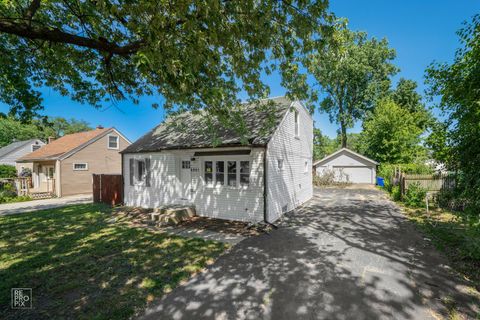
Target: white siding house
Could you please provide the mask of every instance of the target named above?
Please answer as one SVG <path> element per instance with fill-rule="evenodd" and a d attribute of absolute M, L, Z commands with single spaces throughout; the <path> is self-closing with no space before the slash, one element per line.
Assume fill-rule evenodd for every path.
<path fill-rule="evenodd" d="M 314 163 L 314 169 L 317 175 L 320 176 L 324 174 L 328 170 L 333 171 L 337 181 L 344 182 L 368 184 L 375 184 L 377 162 L 346 148 L 342 148 L 336 152 Z"/>
<path fill-rule="evenodd" d="M 250 135 L 247 144 L 242 144 L 236 133 L 224 128 L 218 130 L 220 144 L 215 147 L 211 146 L 212 138 L 203 131 L 198 118 L 187 113 L 175 119 L 176 128 L 172 129 L 167 122 L 155 128 L 123 151 L 124 199 L 126 205 L 152 208 L 176 204 L 194 205 L 198 215 L 225 219 L 256 222 L 263 221 L 274 222 L 284 213 L 292 210 L 312 197 L 312 174 L 311 170 L 313 133 L 313 122 L 311 116 L 301 103 L 283 98 L 274 98 L 261 103 L 274 102 L 276 125 L 266 133 L 262 130 L 262 123 L 273 110 L 258 110 L 252 105 L 244 105 L 246 122 Z M 186 131 L 178 131 L 178 122 L 188 122 Z"/>
<path fill-rule="evenodd" d="M 28 163 L 16 164 L 16 161 L 20 158 L 32 152 L 37 150 L 46 144 L 38 139 L 29 139 L 31 140 L 20 141 L 14 142 L 0 149 L 0 164 L 4 164 L 13 166 L 17 166 L 16 167 L 19 174 L 23 168 L 28 168 L 32 169 L 32 164 Z"/>

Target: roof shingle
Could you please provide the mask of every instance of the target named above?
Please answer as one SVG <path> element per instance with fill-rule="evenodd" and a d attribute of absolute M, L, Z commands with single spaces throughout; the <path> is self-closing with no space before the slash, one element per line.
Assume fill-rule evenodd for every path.
<path fill-rule="evenodd" d="M 31 153 L 30 153 L 19 159 L 17 161 L 50 160 L 57 159 L 66 153 L 71 151 L 76 148 L 86 143 L 100 135 L 106 132 L 111 130 L 113 128 L 109 128 L 97 129 L 99 128 L 93 130 L 71 134 L 68 134 L 55 140 L 39 149 Z"/>
<path fill-rule="evenodd" d="M 248 141 L 248 146 L 262 146 L 267 144 L 292 103 L 292 101 L 284 97 L 260 100 L 260 104 L 242 104 L 240 108 L 242 116 L 245 122 L 245 128 L 246 136 L 242 137 L 237 131 L 230 127 L 226 127 L 217 121 L 214 124 L 215 130 L 209 130 L 206 124 L 206 118 L 201 114 L 194 114 L 190 112 L 186 112 L 173 117 L 169 118 L 122 151 L 122 153 L 133 153 L 177 149 L 199 148 L 235 146 L 246 145 L 241 142 Z"/>

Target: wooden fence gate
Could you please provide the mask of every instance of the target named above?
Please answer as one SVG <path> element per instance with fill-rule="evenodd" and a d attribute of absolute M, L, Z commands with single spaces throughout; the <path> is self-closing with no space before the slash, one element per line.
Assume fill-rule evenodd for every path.
<path fill-rule="evenodd" d="M 122 175 L 112 174 L 93 174 L 93 201 L 96 203 L 105 203 L 114 206 L 123 203 L 123 179 Z"/>

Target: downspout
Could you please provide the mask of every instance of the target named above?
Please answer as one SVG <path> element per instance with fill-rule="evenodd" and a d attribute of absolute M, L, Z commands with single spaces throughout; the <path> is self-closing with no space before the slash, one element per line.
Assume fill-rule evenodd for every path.
<path fill-rule="evenodd" d="M 267 151 L 268 145 L 267 145 L 264 150 L 263 161 L 264 170 L 263 171 L 264 192 L 263 198 L 264 196 L 264 223 L 271 226 L 275 229 L 279 227 L 272 223 L 271 224 L 268 220 L 267 213 L 267 189 L 268 191 L 267 184 Z"/>
<path fill-rule="evenodd" d="M 125 205 L 125 201 L 124 196 L 125 186 L 124 169 L 124 155 L 125 154 L 121 153 L 121 167 L 122 185 L 121 195 L 122 197 L 122 204 Z"/>

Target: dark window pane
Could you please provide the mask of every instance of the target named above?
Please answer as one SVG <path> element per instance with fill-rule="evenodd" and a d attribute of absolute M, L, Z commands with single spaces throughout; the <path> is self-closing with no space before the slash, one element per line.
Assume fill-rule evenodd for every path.
<path fill-rule="evenodd" d="M 240 185 L 248 185 L 249 183 L 249 176 L 250 170 L 249 161 L 240 161 Z"/>
<path fill-rule="evenodd" d="M 216 170 L 217 174 L 219 172 L 224 173 L 225 170 L 224 161 L 217 161 L 216 164 Z"/>
<path fill-rule="evenodd" d="M 138 181 L 143 181 L 145 170 L 145 162 L 143 161 L 138 161 L 137 163 L 138 171 L 138 175 L 137 177 Z"/>
<path fill-rule="evenodd" d="M 208 184 L 212 184 L 213 180 L 213 162 L 211 161 L 205 161 L 205 183 Z"/>
<path fill-rule="evenodd" d="M 225 162 L 223 161 L 217 161 L 216 164 L 216 184 L 219 185 L 224 185 L 225 183 L 225 173 L 224 175 L 225 169 Z"/>
<path fill-rule="evenodd" d="M 228 161 L 228 166 L 227 185 L 230 186 L 237 186 L 237 179 L 236 177 L 237 165 L 236 161 Z"/>
<path fill-rule="evenodd" d="M 190 161 L 182 161 L 182 169 L 190 169 Z"/>
<path fill-rule="evenodd" d="M 228 161 L 228 173 L 231 174 L 236 173 L 236 161 Z"/>

